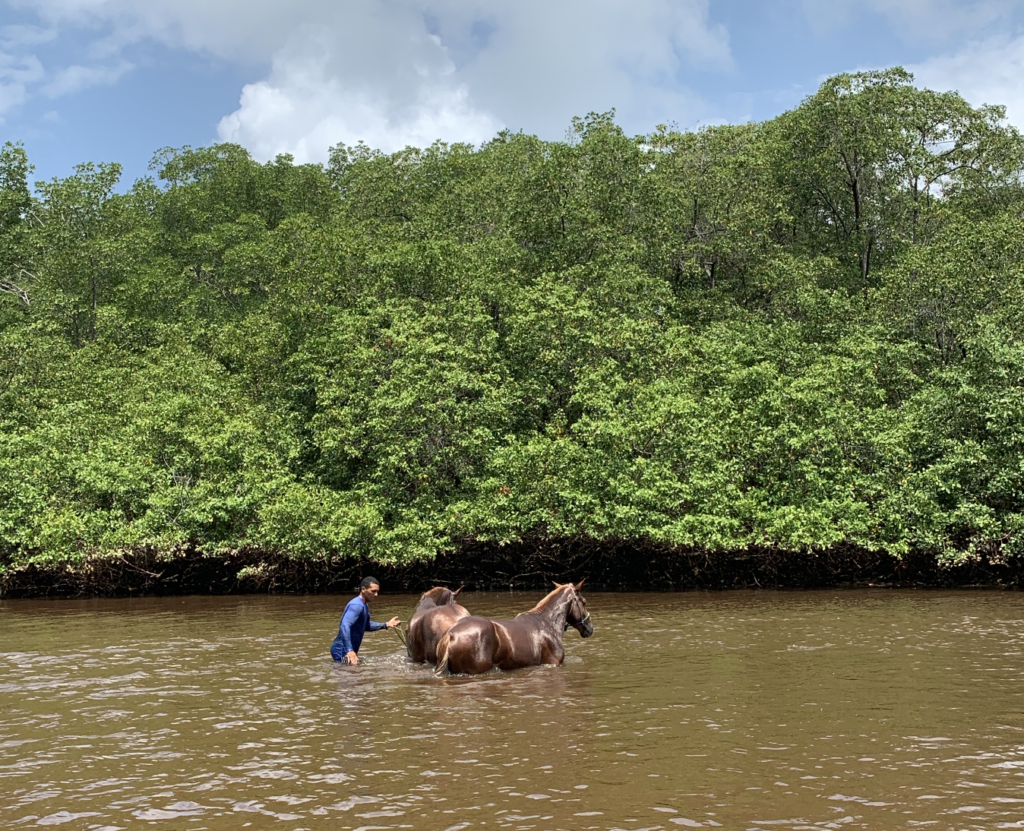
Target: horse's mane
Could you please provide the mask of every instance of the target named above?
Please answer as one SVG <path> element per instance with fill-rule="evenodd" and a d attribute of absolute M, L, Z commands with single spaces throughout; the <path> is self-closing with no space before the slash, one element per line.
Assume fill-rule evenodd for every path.
<path fill-rule="evenodd" d="M 516 615 L 516 617 L 527 614 L 536 613 L 542 611 L 546 606 L 558 593 L 568 588 L 575 588 L 571 582 L 570 584 L 559 585 L 542 599 L 532 608 Z"/>

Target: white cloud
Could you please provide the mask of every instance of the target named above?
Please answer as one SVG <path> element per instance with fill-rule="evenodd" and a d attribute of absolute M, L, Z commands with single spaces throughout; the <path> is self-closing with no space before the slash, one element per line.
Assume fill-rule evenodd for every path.
<path fill-rule="evenodd" d="M 2 123 L 6 113 L 26 100 L 30 86 L 40 80 L 45 74 L 41 63 L 32 56 L 18 56 L 0 52 L 0 123 Z"/>
<path fill-rule="evenodd" d="M 145 0 L 9 0 L 37 14 L 44 26 L 95 29 L 92 56 L 105 65 L 126 45 L 148 39 L 256 67 L 270 65 L 269 75 L 243 87 L 238 109 L 220 120 L 218 136 L 242 143 L 261 159 L 286 150 L 300 159 L 325 159 L 328 145 L 359 140 L 387 149 L 444 139 L 477 142 L 490 137 L 502 125 L 550 136 L 560 135 L 573 115 L 616 107 L 626 129 L 643 131 L 664 120 L 688 124 L 722 115 L 686 89 L 685 75 L 732 70 L 727 32 L 709 19 L 708 0 L 493 0 L 365 0 L 345 3 L 329 0 Z"/>
<path fill-rule="evenodd" d="M 1014 9 L 1020 5 L 1019 0 L 802 0 L 804 11 L 813 28 L 828 29 L 845 25 L 854 17 L 865 12 L 877 14 L 889 19 L 893 27 L 893 32 L 908 41 L 943 41 L 954 35 L 976 33 L 1010 16 Z"/>
<path fill-rule="evenodd" d="M 0 82 L 0 124 L 3 124 L 5 120 L 5 114 L 10 110 L 24 102 L 26 95 L 25 89 L 23 85 Z"/>
<path fill-rule="evenodd" d="M 90 86 L 113 83 L 132 67 L 127 62 L 119 61 L 112 65 L 85 66 L 76 64 L 53 71 L 48 70 L 38 56 L 31 51 L 36 47 L 55 41 L 59 35 L 57 27 L 20 24 L 0 27 L 0 122 L 4 115 L 39 93 L 51 98 L 79 91 Z"/>
<path fill-rule="evenodd" d="M 465 87 L 446 83 L 452 74 L 450 65 L 441 64 L 432 72 L 428 63 L 413 64 L 419 82 L 411 86 L 414 93 L 383 97 L 372 86 L 355 80 L 346 82 L 333 72 L 329 46 L 299 41 L 304 48 L 285 51 L 275 59 L 270 79 L 244 86 L 239 109 L 222 119 L 218 127 L 219 139 L 243 144 L 258 158 L 267 159 L 284 152 L 293 154 L 298 162 L 325 160 L 327 148 L 341 140 L 353 143 L 361 138 L 372 146 L 392 150 L 408 145 L 424 146 L 439 138 L 454 141 L 482 142 L 493 136 L 501 126 L 494 118 L 472 106 Z"/>
<path fill-rule="evenodd" d="M 388 151 L 410 144 L 425 145 L 437 139 L 478 142 L 489 139 L 501 125 L 498 119 L 473 104 L 465 84 L 457 76 L 456 68 L 440 38 L 428 31 L 422 13 L 410 4 L 404 11 L 391 9 L 389 15 L 371 14 L 348 27 L 339 21 L 330 29 L 305 26 L 294 32 L 286 45 L 275 53 L 269 78 L 244 86 L 238 110 L 222 119 L 218 127 L 219 138 L 244 144 L 258 158 L 268 158 L 279 152 L 291 152 L 299 161 L 324 160 L 329 146 L 340 141 L 352 143 L 360 139 Z"/>
<path fill-rule="evenodd" d="M 114 66 L 95 66 L 89 67 L 76 64 L 57 71 L 42 88 L 43 94 L 52 98 L 76 92 L 89 87 L 115 83 L 120 77 L 134 67 L 129 63 L 123 61 Z"/>
<path fill-rule="evenodd" d="M 206 52 L 231 60 L 267 61 L 274 52 L 285 44 L 294 30 L 335 16 L 341 18 L 370 5 L 375 1 L 342 4 L 336 0 L 295 0 L 291 4 L 274 0 L 114 0 L 8 0 L 10 5 L 35 14 L 50 27 L 73 27 L 96 32 L 94 46 L 98 54 L 108 55 L 125 45 L 149 38 L 170 46 Z"/>
<path fill-rule="evenodd" d="M 49 42 L 56 38 L 57 34 L 55 29 L 29 25 L 10 25 L 0 27 L 0 47 L 10 50 L 15 50 L 25 46 L 33 46 Z"/>
<path fill-rule="evenodd" d="M 929 59 L 908 69 L 914 73 L 917 84 L 938 90 L 956 90 L 973 105 L 998 104 L 1006 106 L 1008 120 L 1020 129 L 1024 129 L 1024 85 L 1020 82 L 1024 75 L 1024 35 L 1016 38 L 998 37 L 972 42 L 958 52 Z"/>
<path fill-rule="evenodd" d="M 270 147 L 288 149 L 300 158 L 323 159 L 330 143 L 363 139 L 373 146 L 392 150 L 407 144 L 426 145 L 436 138 L 477 142 L 490 138 L 501 125 L 559 136 L 573 115 L 616 107 L 624 124 L 643 131 L 664 120 L 691 121 L 704 114 L 702 102 L 680 90 L 679 74 L 696 66 L 721 71 L 732 67 L 725 30 L 709 25 L 706 3 L 639 0 L 628 7 L 612 0 L 555 3 L 533 0 L 496 4 L 464 2 L 390 4 L 387 14 L 371 14 L 313 35 L 306 28 L 295 33 L 290 43 L 275 54 L 271 76 L 244 89 L 240 108 L 220 123 L 219 137 L 239 141 L 260 157 L 268 157 Z"/>
<path fill-rule="evenodd" d="M 613 0 L 555 3 L 539 0 L 520 0 L 492 17 L 495 25 L 487 46 L 472 57 L 463 71 L 474 95 L 489 103 L 508 125 L 550 135 L 566 126 L 571 116 L 617 108 L 621 122 L 635 130 L 648 130 L 661 120 L 688 123 L 718 114 L 685 89 L 685 76 L 701 71 L 726 72 L 733 68 L 726 31 L 709 20 L 707 3 L 666 0 L 635 0 L 630 5 Z"/>

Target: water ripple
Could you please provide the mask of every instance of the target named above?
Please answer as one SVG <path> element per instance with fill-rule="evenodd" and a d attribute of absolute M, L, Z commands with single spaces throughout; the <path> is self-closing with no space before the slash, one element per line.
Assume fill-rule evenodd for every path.
<path fill-rule="evenodd" d="M 729 828 L 1024 827 L 1024 602 L 1018 594 L 878 592 L 672 594 L 666 595 L 589 594 L 597 634 L 586 642 L 568 632 L 566 666 L 465 678 L 436 679 L 428 667 L 407 665 L 397 639 L 387 633 L 368 635 L 359 668 L 337 666 L 326 654 L 343 598 L 218 598 L 0 603 L 0 815 L 14 827 L 58 824 L 68 831 L 113 831 L 144 823 L 165 828 L 226 829 L 282 822 L 289 829 L 464 829 L 469 827 L 616 829 Z M 536 596 L 476 594 L 464 598 L 472 610 L 504 616 L 532 604 Z M 408 616 L 414 597 L 381 598 L 375 617 Z"/>

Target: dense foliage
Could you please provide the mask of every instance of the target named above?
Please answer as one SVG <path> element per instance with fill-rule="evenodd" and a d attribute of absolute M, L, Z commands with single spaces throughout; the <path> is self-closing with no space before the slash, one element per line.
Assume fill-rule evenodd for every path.
<path fill-rule="evenodd" d="M 28 159 L 16 143 L 0 151 L 0 570 L 138 550 L 220 552 L 246 548 L 306 557 L 359 556 L 392 563 L 433 557 L 468 542 L 582 538 L 714 551 L 760 547 L 804 552 L 846 545 L 898 555 L 923 550 L 945 560 L 1014 557 L 1024 550 L 1024 146 L 998 107 L 972 108 L 956 94 L 919 90 L 902 70 L 833 77 L 799 107 L 769 122 L 628 138 L 607 114 L 576 120 L 564 143 L 504 132 L 482 147 L 443 144 L 386 155 L 363 146 L 334 148 L 328 166 L 255 162 L 237 145 L 162 150 L 153 161 L 155 177 L 118 192 L 119 166 L 87 164 L 30 192 Z"/>

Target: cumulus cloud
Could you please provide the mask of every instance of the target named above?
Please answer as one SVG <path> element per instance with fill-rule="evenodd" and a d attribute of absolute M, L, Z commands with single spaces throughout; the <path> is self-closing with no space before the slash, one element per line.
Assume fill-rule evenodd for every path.
<path fill-rule="evenodd" d="M 630 5 L 613 0 L 552 3 L 539 0 L 521 0 L 507 5 L 502 15 L 481 13 L 478 19 L 491 20 L 486 46 L 470 56 L 462 72 L 471 79 L 472 93 L 490 103 L 511 128 L 525 128 L 549 134 L 565 126 L 571 116 L 615 107 L 626 127 L 644 131 L 660 121 L 674 120 L 684 124 L 716 114 L 687 89 L 686 78 L 702 71 L 727 72 L 733 68 L 726 29 L 711 22 L 706 2 L 679 0 L 635 0 Z M 451 40 L 458 44 L 472 35 L 474 20 L 456 20 Z"/>
<path fill-rule="evenodd" d="M 434 77 L 427 71 L 402 94 L 385 98 L 373 86 L 332 73 L 330 49 L 324 45 L 312 50 L 306 41 L 303 48 L 277 55 L 269 79 L 244 86 L 239 109 L 221 119 L 217 129 L 220 140 L 241 143 L 258 158 L 270 158 L 280 153 L 291 153 L 300 162 L 325 160 L 327 148 L 343 140 L 351 144 L 361 139 L 374 147 L 391 150 L 410 145 L 425 146 L 438 139 L 478 143 L 489 139 L 503 126 L 497 119 L 473 106 L 465 85 L 446 83 L 448 72 Z"/>
<path fill-rule="evenodd" d="M 358 21 L 337 21 L 331 27 L 304 26 L 294 32 L 287 43 L 275 53 L 268 78 L 243 87 L 239 108 L 219 122 L 218 137 L 243 144 L 259 158 L 267 158 L 279 152 L 290 152 L 300 161 L 325 159 L 328 146 L 343 140 L 351 144 L 360 139 L 389 151 L 409 144 L 424 145 L 438 139 L 479 142 L 491 137 L 501 126 L 500 120 L 474 102 L 440 36 L 429 31 L 424 16 L 414 4 L 388 10 L 388 15 L 372 12 Z"/>
<path fill-rule="evenodd" d="M 482 3 L 464 0 L 448 3 L 391 5 L 387 15 L 367 15 L 354 25 L 340 21 L 332 30 L 314 37 L 306 29 L 296 33 L 290 43 L 276 53 L 269 78 L 246 87 L 239 109 L 219 124 L 220 137 L 239 141 L 263 157 L 272 145 L 304 157 L 323 158 L 328 144 L 361 139 L 384 150 L 441 139 L 480 142 L 503 126 L 558 136 L 574 115 L 617 107 L 622 122 L 641 131 L 665 120 L 692 121 L 705 114 L 706 106 L 679 82 L 684 71 L 730 69 L 731 62 L 726 31 L 709 23 L 706 3 L 666 0 L 638 0 L 628 7 L 615 1 Z"/>
<path fill-rule="evenodd" d="M 243 87 L 238 108 L 219 122 L 218 136 L 244 144 L 261 159 L 286 151 L 301 159 L 324 159 L 330 144 L 363 140 L 384 150 L 441 139 L 479 142 L 503 126 L 552 136 L 562 133 L 572 116 L 615 107 L 627 129 L 646 130 L 659 121 L 690 123 L 719 115 L 687 89 L 687 74 L 732 70 L 727 31 L 710 20 L 707 0 L 525 0 L 380 0 L 340 4 L 335 0 L 216 0 L 9 0 L 35 13 L 46 28 L 72 26 L 96 32 L 91 49 L 96 60 L 109 63 L 126 45 L 148 39 L 261 69 L 262 78 Z"/>
<path fill-rule="evenodd" d="M 1020 80 L 1024 75 L 1024 36 L 1013 38 L 1001 36 L 972 42 L 957 52 L 932 58 L 909 68 L 914 73 L 917 83 L 938 90 L 956 90 L 975 106 L 983 104 L 998 104 L 1006 106 L 1008 120 L 1020 129 L 1024 129 L 1024 89 Z"/>

